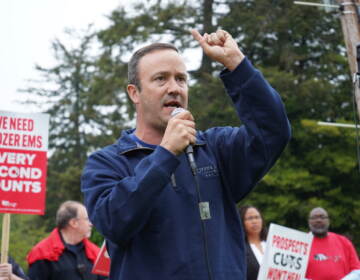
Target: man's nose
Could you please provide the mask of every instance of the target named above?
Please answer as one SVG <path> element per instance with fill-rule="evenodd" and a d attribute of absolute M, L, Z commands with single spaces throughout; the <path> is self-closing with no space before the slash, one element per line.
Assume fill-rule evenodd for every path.
<path fill-rule="evenodd" d="M 171 94 L 176 94 L 176 95 L 180 93 L 181 92 L 181 88 L 178 82 L 175 78 L 171 78 L 169 81 L 168 88 L 168 93 Z"/>

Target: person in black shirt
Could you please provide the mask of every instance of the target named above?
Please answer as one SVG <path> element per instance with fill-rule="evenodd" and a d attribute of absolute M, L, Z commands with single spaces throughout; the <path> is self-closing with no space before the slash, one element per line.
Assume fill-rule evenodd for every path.
<path fill-rule="evenodd" d="M 62 204 L 57 212 L 56 221 L 57 226 L 48 237 L 38 243 L 30 252 L 27 257 L 29 265 L 29 276 L 31 280 L 97 280 L 106 278 L 91 273 L 92 268 L 100 249 L 94 244 L 88 240 L 91 233 L 92 225 L 88 218 L 88 215 L 85 206 L 79 202 L 73 201 L 67 201 Z"/>
<path fill-rule="evenodd" d="M 264 220 L 260 212 L 256 207 L 248 205 L 240 207 L 239 211 L 244 230 L 245 230 L 246 250 L 247 274 L 247 280 L 256 280 L 258 275 L 259 269 L 265 252 L 267 231 Z"/>

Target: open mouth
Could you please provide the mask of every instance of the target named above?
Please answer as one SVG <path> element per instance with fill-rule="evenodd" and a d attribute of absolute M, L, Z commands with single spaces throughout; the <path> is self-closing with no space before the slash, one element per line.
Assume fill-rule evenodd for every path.
<path fill-rule="evenodd" d="M 171 100 L 173 101 L 166 102 L 164 105 L 164 107 L 173 107 L 177 108 L 182 107 L 180 102 L 179 102 L 175 100 Z"/>

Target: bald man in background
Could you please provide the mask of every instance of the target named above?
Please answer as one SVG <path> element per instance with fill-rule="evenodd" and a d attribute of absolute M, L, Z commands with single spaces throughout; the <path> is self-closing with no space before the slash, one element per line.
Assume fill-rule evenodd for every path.
<path fill-rule="evenodd" d="M 328 231 L 330 223 L 329 215 L 326 210 L 320 207 L 316 207 L 310 211 L 308 222 L 310 230 L 314 236 L 311 248 L 307 270 L 306 278 L 310 280 L 337 280 L 341 279 L 346 280 L 353 280 L 360 279 L 360 264 L 358 256 L 354 247 L 350 240 L 341 235 Z"/>

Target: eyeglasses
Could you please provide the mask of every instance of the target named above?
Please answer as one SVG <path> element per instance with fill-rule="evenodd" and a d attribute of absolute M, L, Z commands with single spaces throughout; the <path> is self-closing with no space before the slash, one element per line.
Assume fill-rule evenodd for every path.
<path fill-rule="evenodd" d="M 256 216 L 250 216 L 243 219 L 246 221 L 259 220 L 262 218 L 258 215 Z"/>
<path fill-rule="evenodd" d="M 325 220 L 329 218 L 328 216 L 324 215 L 315 215 L 317 216 L 313 216 L 309 217 L 309 220 L 317 220 L 315 219 Z"/>

